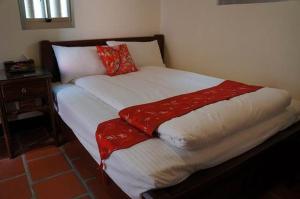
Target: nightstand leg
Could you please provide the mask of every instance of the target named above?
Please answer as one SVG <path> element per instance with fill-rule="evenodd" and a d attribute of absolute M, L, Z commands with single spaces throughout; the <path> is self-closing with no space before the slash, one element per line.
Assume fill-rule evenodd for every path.
<path fill-rule="evenodd" d="M 9 130 L 8 125 L 7 119 L 2 115 L 1 120 L 3 132 L 6 146 L 7 151 L 9 158 L 13 158 L 14 156 L 12 149 L 11 142 L 11 138 Z"/>
<path fill-rule="evenodd" d="M 13 153 L 11 144 L 10 137 L 9 135 L 4 135 L 6 147 L 7 149 L 8 156 L 10 159 L 14 158 L 14 153 Z"/>

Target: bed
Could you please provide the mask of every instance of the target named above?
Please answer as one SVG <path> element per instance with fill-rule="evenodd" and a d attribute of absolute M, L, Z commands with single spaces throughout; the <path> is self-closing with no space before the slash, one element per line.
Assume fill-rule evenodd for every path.
<path fill-rule="evenodd" d="M 296 102 L 285 111 L 254 126 L 242 130 L 238 133 L 225 139 L 221 144 L 217 144 L 190 152 L 173 147 L 165 143 L 160 139 L 156 138 L 139 144 L 135 146 L 125 150 L 116 151 L 106 162 L 107 166 L 107 177 L 111 179 L 129 196 L 133 198 L 182 198 L 193 195 L 196 197 L 208 187 L 224 178 L 224 176 L 237 171 L 240 165 L 247 164 L 248 160 L 254 157 L 257 157 L 269 148 L 278 145 L 277 143 L 282 141 L 295 135 L 300 130 L 298 118 L 295 113 L 299 109 Z M 94 138 L 95 130 L 96 126 L 101 122 L 117 117 L 118 110 L 122 108 L 124 101 L 117 101 L 113 104 L 110 103 L 112 99 L 100 96 L 89 90 L 90 86 L 86 86 L 86 81 L 79 79 L 70 84 L 57 84 L 54 88 L 54 95 L 56 98 L 58 115 L 67 126 L 70 127 L 78 139 L 96 161 L 100 162 L 97 144 Z M 120 38 L 78 41 L 57 42 L 41 41 L 41 55 L 42 65 L 53 74 L 53 82 L 60 82 L 60 77 L 56 59 L 51 45 L 72 46 L 86 46 L 103 45 L 107 41 L 111 40 L 130 41 L 148 41 L 157 40 L 163 58 L 164 46 L 164 39 L 162 35 L 156 35 L 152 37 Z M 150 67 L 149 71 L 157 70 Z M 123 165 L 121 169 L 117 165 Z M 146 67 L 146 76 L 148 75 Z M 148 154 L 147 158 L 144 154 Z"/>

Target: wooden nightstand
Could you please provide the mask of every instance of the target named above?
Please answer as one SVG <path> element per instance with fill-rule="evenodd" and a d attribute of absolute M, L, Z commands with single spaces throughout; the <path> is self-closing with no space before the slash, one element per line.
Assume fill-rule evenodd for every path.
<path fill-rule="evenodd" d="M 0 70 L 0 87 L 1 91 L 0 96 L 1 120 L 2 127 L 4 135 L 6 147 L 10 158 L 14 158 L 14 152 L 12 144 L 12 135 L 9 126 L 9 122 L 17 119 L 20 114 L 28 113 L 37 111 L 48 115 L 50 119 L 49 124 L 51 130 L 51 134 L 53 137 L 57 145 L 59 144 L 58 136 L 56 130 L 54 106 L 53 105 L 53 99 L 51 89 L 51 74 L 41 70 L 38 70 L 34 73 L 22 75 L 14 76 L 7 76 L 4 70 Z"/>

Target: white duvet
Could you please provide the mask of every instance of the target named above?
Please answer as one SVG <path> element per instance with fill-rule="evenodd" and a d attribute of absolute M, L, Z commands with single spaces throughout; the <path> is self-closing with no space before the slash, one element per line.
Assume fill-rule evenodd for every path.
<path fill-rule="evenodd" d="M 291 98 L 287 91 L 271 88 L 264 88 L 254 92 L 239 96 L 225 101 L 221 101 L 201 108 L 191 112 L 183 116 L 175 118 L 160 125 L 157 131 L 160 138 L 168 143 L 177 147 L 190 150 L 207 146 L 227 137 L 236 132 L 252 126 L 269 118 L 284 110 L 290 104 Z M 90 76 L 77 79 L 73 82 L 76 84 L 119 111 L 130 106 L 142 104 L 156 101 L 182 94 L 196 91 L 218 85 L 225 80 L 193 73 L 159 67 L 152 67 L 142 67 L 138 72 L 112 77 L 104 75 Z"/>
<path fill-rule="evenodd" d="M 169 145 L 160 139 L 151 139 L 131 147 L 127 149 L 116 151 L 106 161 L 107 168 L 106 172 L 122 190 L 132 198 L 136 199 L 140 198 L 140 194 L 150 189 L 166 187 L 179 183 L 196 171 L 212 167 L 239 155 L 249 150 L 263 142 L 281 130 L 292 124 L 299 119 L 300 109 L 300 102 L 293 104 L 289 109 L 282 112 L 273 117 L 250 128 L 238 132 L 224 139 L 219 142 L 198 150 L 189 151 L 180 149 Z M 100 162 L 100 157 L 95 135 L 98 124 L 107 120 L 117 117 L 117 111 L 80 87 L 73 85 L 63 85 L 54 87 L 54 92 L 57 99 L 58 109 L 58 113 L 64 121 L 72 130 L 87 150 L 98 163 Z"/>

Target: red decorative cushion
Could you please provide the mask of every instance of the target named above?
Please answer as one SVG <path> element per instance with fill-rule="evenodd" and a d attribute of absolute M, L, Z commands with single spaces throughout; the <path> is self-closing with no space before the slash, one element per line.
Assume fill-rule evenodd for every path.
<path fill-rule="evenodd" d="M 110 47 L 108 46 L 97 46 L 98 55 L 99 55 L 106 69 L 107 75 L 112 76 L 123 74 L 124 74 L 137 71 L 137 68 L 130 54 L 126 44 Z"/>

